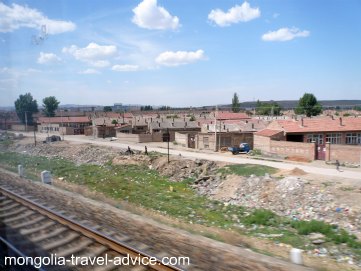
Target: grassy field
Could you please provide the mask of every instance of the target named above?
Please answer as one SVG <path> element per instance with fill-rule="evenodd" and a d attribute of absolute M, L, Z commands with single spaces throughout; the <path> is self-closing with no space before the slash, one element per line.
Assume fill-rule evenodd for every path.
<path fill-rule="evenodd" d="M 259 165 L 247 164 L 244 164 L 240 165 L 229 165 L 219 169 L 219 172 L 225 175 L 233 174 L 241 176 L 251 176 L 249 175 L 263 176 L 267 173 L 269 174 L 273 174 L 277 172 L 277 169 L 272 167 Z"/>
<path fill-rule="evenodd" d="M 72 162 L 57 158 L 51 159 L 44 157 L 36 157 L 23 154 L 6 152 L 0 154 L 0 162 L 3 167 L 15 171 L 19 163 L 25 167 L 26 176 L 34 180 L 39 180 L 40 172 L 49 169 L 54 177 L 63 177 L 65 181 L 85 186 L 92 190 L 96 191 L 116 200 L 125 201 L 178 219 L 188 223 L 219 227 L 223 229 L 230 229 L 241 234 L 250 234 L 256 236 L 260 234 L 278 234 L 278 236 L 269 238 L 275 241 L 289 244 L 302 249 L 312 248 L 304 235 L 314 232 L 319 232 L 325 235 L 329 244 L 337 244 L 342 243 L 346 244 L 361 256 L 361 243 L 345 231 L 320 221 L 292 221 L 287 218 L 281 217 L 268 210 L 248 210 L 239 206 L 229 205 L 197 195 L 195 191 L 189 187 L 190 179 L 180 182 L 170 182 L 167 177 L 161 176 L 154 170 L 149 169 L 146 165 L 123 165 L 119 166 L 109 163 L 102 166 L 85 164 L 77 166 Z M 263 166 L 251 165 L 232 165 L 220 170 L 223 174 L 236 174 L 244 176 L 252 174 L 260 176 L 266 173 L 273 174 L 277 169 Z M 241 223 L 245 227 L 238 227 Z"/>

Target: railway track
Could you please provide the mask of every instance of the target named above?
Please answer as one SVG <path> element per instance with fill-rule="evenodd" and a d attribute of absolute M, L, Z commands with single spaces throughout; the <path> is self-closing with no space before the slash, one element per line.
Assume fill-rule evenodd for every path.
<path fill-rule="evenodd" d="M 65 216 L 61 211 L 55 211 L 54 208 L 39 200 L 27 197 L 25 193 L 13 190 L 11 186 L 4 185 L 0 187 L 0 236 L 3 242 L 2 245 L 12 249 L 16 249 L 22 256 L 37 257 L 53 257 L 71 259 L 75 259 L 65 265 L 54 260 L 51 265 L 43 266 L 43 270 L 94 270 L 98 271 L 117 270 L 130 270 L 139 271 L 158 270 L 163 271 L 178 270 L 184 270 L 179 267 L 164 265 L 159 256 L 156 258 L 143 251 L 145 248 L 138 244 L 138 247 L 129 246 L 129 238 L 113 232 L 106 234 L 88 221 L 77 222 L 74 218 Z M 97 265 L 88 265 L 92 259 L 100 259 L 106 259 L 106 264 L 102 261 Z M 147 264 L 152 257 L 154 265 Z M 133 263 L 129 263 L 129 259 L 133 259 Z"/>

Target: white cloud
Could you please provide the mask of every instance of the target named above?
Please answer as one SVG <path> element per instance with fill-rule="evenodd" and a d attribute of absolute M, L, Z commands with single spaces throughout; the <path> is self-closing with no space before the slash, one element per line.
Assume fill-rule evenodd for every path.
<path fill-rule="evenodd" d="M 76 59 L 81 60 L 90 60 L 99 59 L 101 58 L 113 56 L 117 51 L 117 47 L 113 45 L 104 46 L 96 44 L 97 43 L 90 43 L 87 47 L 81 48 L 80 48 L 75 45 L 73 45 L 67 48 L 66 47 L 61 50 L 65 53 L 68 53 L 74 56 Z"/>
<path fill-rule="evenodd" d="M 86 47 L 80 48 L 75 45 L 71 45 L 70 47 L 64 47 L 62 50 L 63 53 L 67 53 L 71 55 L 76 59 L 85 62 L 94 67 L 101 68 L 107 67 L 111 63 L 106 59 L 114 56 L 117 52 L 117 47 L 113 45 L 107 45 L 103 46 L 95 43 L 91 43 Z"/>
<path fill-rule="evenodd" d="M 61 33 L 75 30 L 76 26 L 73 22 L 68 21 L 54 20 L 48 18 L 36 9 L 32 9 L 26 6 L 22 6 L 17 4 L 13 4 L 10 6 L 5 5 L 5 4 L 0 2 L 0 32 L 12 32 L 22 27 L 34 28 L 39 29 L 44 25 L 46 26 L 47 34 L 57 34 Z"/>
<path fill-rule="evenodd" d="M 88 64 L 94 67 L 99 68 L 104 68 L 110 66 L 110 62 L 107 60 L 97 60 L 95 61 L 87 61 Z"/>
<path fill-rule="evenodd" d="M 289 41 L 295 39 L 293 38 L 302 37 L 308 37 L 310 34 L 310 32 L 306 30 L 301 31 L 297 28 L 281 28 L 276 31 L 270 31 L 267 33 L 262 35 L 262 40 L 267 41 Z"/>
<path fill-rule="evenodd" d="M 46 53 L 40 52 L 40 54 L 37 60 L 37 63 L 42 64 L 48 64 L 61 62 L 61 58 L 60 58 L 56 55 L 52 53 Z"/>
<path fill-rule="evenodd" d="M 167 51 L 162 53 L 156 58 L 156 62 L 161 65 L 168 66 L 175 66 L 193 63 L 199 60 L 205 59 L 204 52 L 203 50 L 199 50 L 192 52 L 191 50 L 190 52 L 184 51 L 176 51 L 178 52 Z"/>
<path fill-rule="evenodd" d="M 98 70 L 92 69 L 87 69 L 78 73 L 83 74 L 99 74 L 100 72 Z"/>
<path fill-rule="evenodd" d="M 157 0 L 143 0 L 138 6 L 133 9 L 134 14 L 132 22 L 142 28 L 151 29 L 157 29 L 161 30 L 170 29 L 176 29 L 180 26 L 178 17 L 172 15 L 163 7 L 157 5 Z"/>
<path fill-rule="evenodd" d="M 260 12 L 259 8 L 252 8 L 248 2 L 245 2 L 241 5 L 237 5 L 231 8 L 226 12 L 223 11 L 219 9 L 212 10 L 209 14 L 208 17 L 209 20 L 214 22 L 218 25 L 222 27 L 232 25 L 230 24 L 241 22 L 246 22 L 257 18 L 260 17 L 261 12 Z"/>
<path fill-rule="evenodd" d="M 112 70 L 120 72 L 124 72 L 137 71 L 139 70 L 139 66 L 138 65 L 134 65 L 126 64 L 124 65 L 114 65 L 112 68 Z"/>

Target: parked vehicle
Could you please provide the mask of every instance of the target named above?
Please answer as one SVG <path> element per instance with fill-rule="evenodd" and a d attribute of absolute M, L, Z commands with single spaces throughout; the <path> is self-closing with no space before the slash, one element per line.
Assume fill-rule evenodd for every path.
<path fill-rule="evenodd" d="M 239 147 L 228 147 L 228 150 L 234 155 L 241 153 L 245 153 L 245 154 L 251 151 L 250 147 L 248 143 L 240 143 Z"/>
<path fill-rule="evenodd" d="M 45 141 L 42 142 L 46 143 L 60 141 L 61 141 L 61 137 L 56 135 L 52 135 L 52 136 L 47 137 Z"/>

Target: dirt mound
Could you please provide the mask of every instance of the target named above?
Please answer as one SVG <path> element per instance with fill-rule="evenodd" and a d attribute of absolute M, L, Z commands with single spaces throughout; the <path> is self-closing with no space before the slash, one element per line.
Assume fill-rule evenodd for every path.
<path fill-rule="evenodd" d="M 289 175 L 298 176 L 302 176 L 307 174 L 306 172 L 299 168 L 295 167 L 295 168 L 290 171 L 289 170 Z"/>
<path fill-rule="evenodd" d="M 296 156 L 290 156 L 286 157 L 286 160 L 300 162 L 308 162 L 306 163 L 310 162 L 310 160 L 304 157 Z"/>
<path fill-rule="evenodd" d="M 306 172 L 299 168 L 295 167 L 294 169 L 290 170 L 279 170 L 276 174 L 272 175 L 276 177 L 289 176 L 302 176 L 307 175 L 307 172 Z"/>
<path fill-rule="evenodd" d="M 197 178 L 198 176 L 202 176 L 212 174 L 216 171 L 218 167 L 216 163 L 212 161 L 200 160 L 192 160 L 175 157 L 171 157 L 169 164 L 166 156 L 162 156 L 156 158 L 151 161 L 151 168 L 157 170 L 160 174 L 168 177 L 174 181 L 180 181 L 189 178 Z"/>
<path fill-rule="evenodd" d="M 115 165 L 135 165 L 148 164 L 150 160 L 148 156 L 144 155 L 119 155 L 115 157 L 114 157 L 112 161 L 112 164 Z"/>

